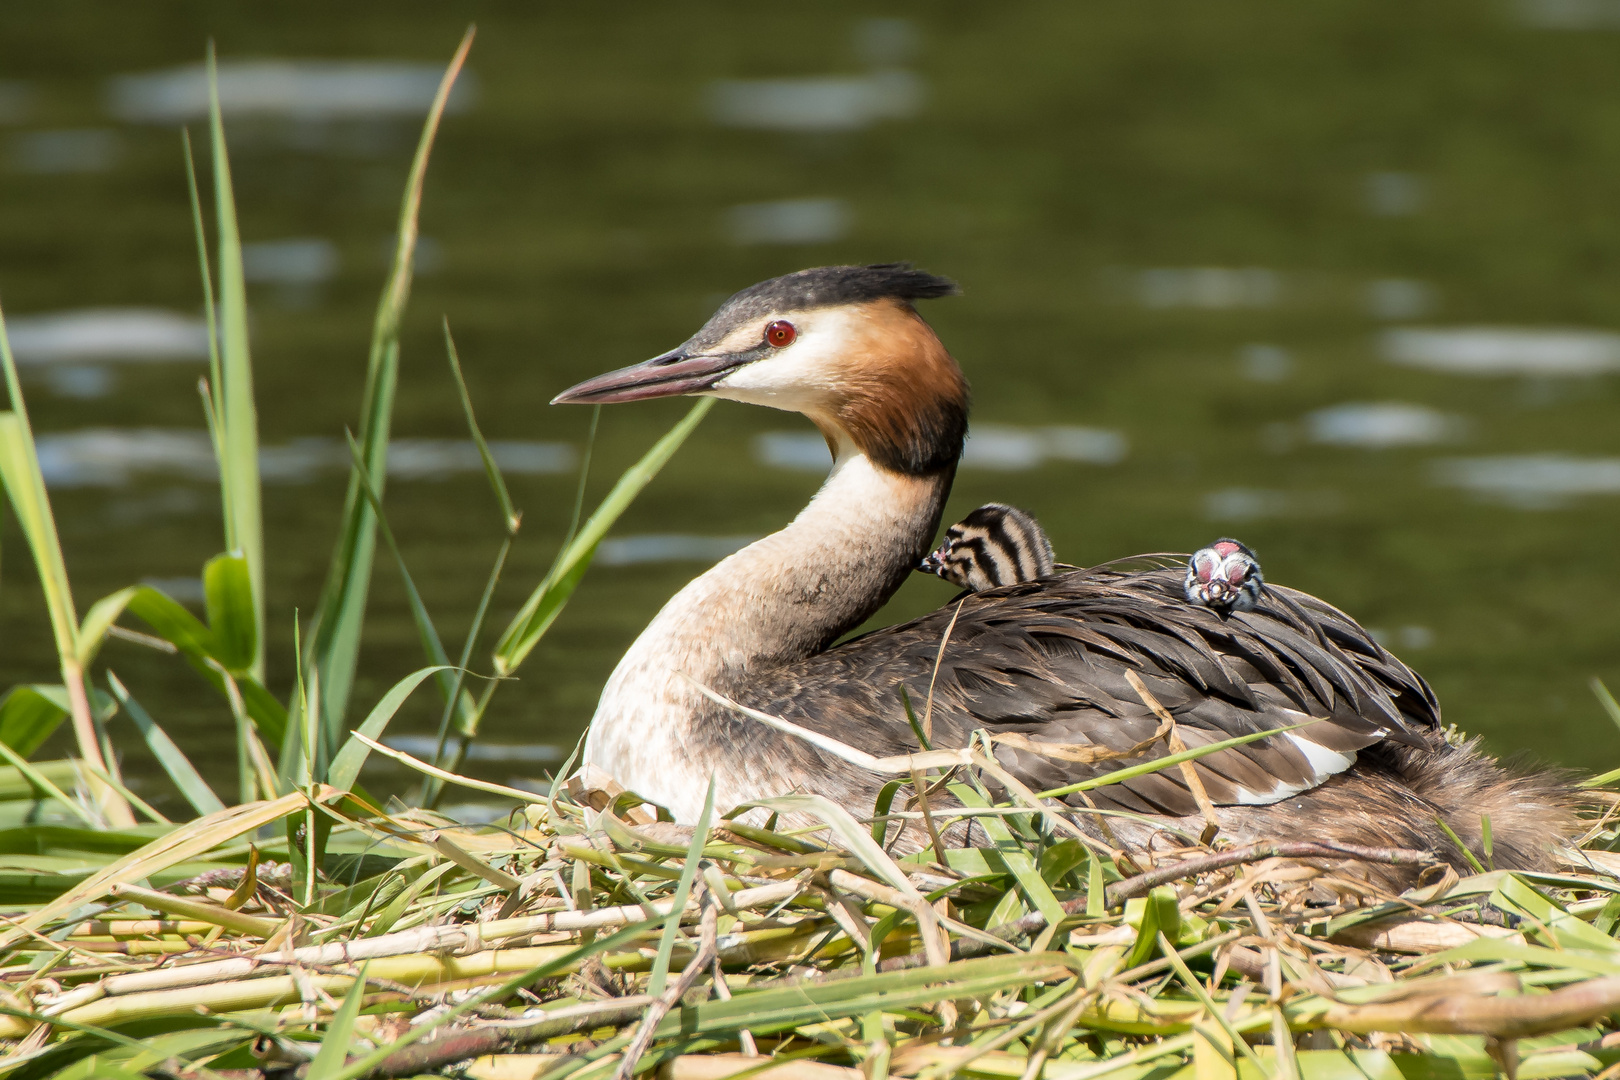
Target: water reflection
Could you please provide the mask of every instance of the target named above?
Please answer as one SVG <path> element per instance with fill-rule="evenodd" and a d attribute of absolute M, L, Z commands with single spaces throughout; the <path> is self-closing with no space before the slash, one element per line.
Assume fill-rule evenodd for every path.
<path fill-rule="evenodd" d="M 1419 211 L 1426 200 L 1426 189 L 1422 178 L 1414 174 L 1402 172 L 1382 171 L 1369 174 L 1366 183 L 1366 197 L 1368 209 L 1373 215 L 1390 217 L 1411 215 Z"/>
<path fill-rule="evenodd" d="M 866 75 L 754 80 L 720 80 L 711 85 L 709 96 L 711 117 L 723 126 L 799 132 L 839 132 L 860 130 L 880 121 L 906 119 L 920 111 L 925 96 L 923 80 L 907 70 L 891 69 Z"/>
<path fill-rule="evenodd" d="M 993 424 L 976 424 L 971 427 L 960 463 L 962 468 L 1013 471 L 1036 468 L 1048 462 L 1072 462 L 1115 466 L 1126 459 L 1129 443 L 1119 431 L 1078 426 L 1054 426 L 1027 428 Z M 767 432 L 754 438 L 754 457 L 763 464 L 779 468 L 824 472 L 832 465 L 826 442 L 815 432 Z"/>
<path fill-rule="evenodd" d="M 1460 437 L 1464 427 L 1463 421 L 1424 406 L 1401 402 L 1347 403 L 1316 411 L 1306 416 L 1305 427 L 1311 441 L 1328 445 L 1377 449 L 1438 443 Z"/>
<path fill-rule="evenodd" d="M 150 586 L 179 602 L 194 604 L 202 604 L 205 599 L 205 587 L 201 577 L 149 577 L 141 579 L 141 584 Z"/>
<path fill-rule="evenodd" d="M 1516 374 L 1555 376 L 1578 376 L 1620 371 L 1620 333 L 1566 329 L 1544 330 L 1504 327 L 1467 327 L 1454 329 L 1412 328 L 1389 331 L 1382 336 L 1382 351 L 1388 360 L 1400 364 L 1451 373 L 1488 376 Z"/>
<path fill-rule="evenodd" d="M 339 259 L 336 247 L 328 240 L 317 238 L 291 238 L 282 240 L 244 244 L 242 248 L 243 271 L 245 279 L 251 283 L 268 283 L 282 285 L 318 285 L 330 279 L 338 269 Z"/>
<path fill-rule="evenodd" d="M 844 200 L 828 198 L 807 198 L 733 206 L 726 214 L 726 228 L 730 239 L 737 244 L 803 244 L 824 243 L 842 238 L 849 230 L 851 214 L 848 205 Z"/>
<path fill-rule="evenodd" d="M 1367 288 L 1367 305 L 1369 313 L 1378 319 L 1393 320 L 1404 320 L 1420 317 L 1429 313 L 1435 304 L 1434 288 L 1423 282 L 1409 279 L 1389 278 L 1372 281 Z"/>
<path fill-rule="evenodd" d="M 223 61 L 218 64 L 218 91 L 221 109 L 226 116 L 270 116 L 315 121 L 393 117 L 416 120 L 428 109 L 444 72 L 441 65 L 376 61 L 296 60 Z M 205 66 L 196 64 L 143 74 L 115 77 L 107 83 L 107 107 L 111 114 L 126 121 L 169 125 L 194 122 L 208 115 L 208 86 Z M 477 99 L 477 83 L 470 72 L 461 73 L 446 105 L 448 113 L 463 111 Z"/>
<path fill-rule="evenodd" d="M 1336 492 L 1326 491 L 1299 492 L 1245 487 L 1231 487 L 1208 493 L 1201 500 L 1203 514 L 1210 522 L 1243 523 L 1271 519 L 1316 516 L 1337 512 L 1342 506 L 1342 499 Z"/>
<path fill-rule="evenodd" d="M 1185 307 L 1211 309 L 1256 308 L 1272 306 L 1278 302 L 1281 287 L 1279 276 L 1273 271 L 1263 268 L 1192 267 L 1188 268 L 1158 268 L 1140 271 L 1136 279 L 1136 295 L 1141 305 L 1151 308 L 1168 308 Z"/>
<path fill-rule="evenodd" d="M 1240 367 L 1245 377 L 1253 381 L 1270 383 L 1284 381 L 1293 371 L 1293 358 L 1287 350 L 1275 345 L 1252 343 L 1243 347 L 1239 355 Z"/>
<path fill-rule="evenodd" d="M 1424 650 L 1433 647 L 1435 635 L 1432 629 L 1423 625 L 1409 624 L 1400 627 L 1393 633 L 1386 628 L 1380 627 L 1367 627 L 1367 632 L 1376 641 L 1387 648 L 1396 649 L 1403 652 Z"/>
<path fill-rule="evenodd" d="M 123 487 L 142 477 L 165 476 L 201 481 L 215 481 L 217 472 L 212 445 L 206 431 L 183 429 L 105 429 L 42 434 L 37 437 L 40 467 L 48 487 Z M 483 462 L 475 444 L 468 440 L 399 438 L 389 442 L 388 476 L 403 480 L 442 480 L 458 474 L 483 472 Z M 306 437 L 260 448 L 260 474 L 265 483 L 307 483 L 322 474 L 340 474 L 350 468 L 350 454 L 341 440 L 328 437 Z M 487 444 L 501 470 L 511 475 L 549 475 L 569 472 L 575 467 L 576 455 L 572 446 L 562 443 L 496 440 Z"/>
<path fill-rule="evenodd" d="M 117 133 L 111 129 L 84 128 L 26 132 L 13 136 L 8 147 L 9 167 L 20 172 L 44 175 L 105 172 L 113 168 L 119 158 L 122 147 Z"/>
<path fill-rule="evenodd" d="M 0 80 L 0 124 L 13 124 L 22 122 L 27 119 L 32 111 L 34 96 L 34 88 L 25 82 L 14 80 Z"/>
<path fill-rule="evenodd" d="M 1526 23 L 1544 28 L 1574 30 L 1620 28 L 1620 0 L 1519 0 L 1518 9 L 1520 16 Z"/>
<path fill-rule="evenodd" d="M 760 538 L 754 535 L 732 536 L 711 536 L 688 534 L 667 533 L 607 538 L 598 547 L 594 562 L 599 565 L 618 566 L 658 563 L 693 562 L 714 563 Z"/>
<path fill-rule="evenodd" d="M 1591 458 L 1549 453 L 1530 455 L 1511 455 L 1441 460 L 1433 464 L 1433 478 L 1440 484 L 1464 489 L 1482 499 L 1525 510 L 1547 510 L 1566 506 L 1574 496 L 1620 494 L 1620 458 Z"/>
<path fill-rule="evenodd" d="M 209 354 L 207 327 L 203 319 L 154 308 L 92 308 L 43 314 L 7 316 L 7 331 L 15 359 L 22 365 L 82 360 L 127 361 L 206 359 Z"/>

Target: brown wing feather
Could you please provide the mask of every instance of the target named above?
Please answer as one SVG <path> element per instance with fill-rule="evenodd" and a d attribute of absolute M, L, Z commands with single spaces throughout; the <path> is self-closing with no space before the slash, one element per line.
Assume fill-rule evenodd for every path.
<path fill-rule="evenodd" d="M 932 718 L 935 746 L 964 746 L 973 730 L 1017 732 L 1033 740 L 1127 749 L 1152 736 L 1160 722 L 1125 676 L 1132 671 L 1171 715 L 1188 747 L 1315 720 L 1295 733 L 1298 739 L 1343 755 L 1385 740 L 1420 747 L 1434 746 L 1440 710 L 1428 685 L 1339 610 L 1313 597 L 1272 585 L 1256 610 L 1226 617 L 1183 600 L 1180 569 L 1121 570 L 1097 568 L 969 595 L 920 619 L 874 632 L 804 660 L 749 674 L 733 691 L 739 701 L 881 755 L 917 749 L 899 697 L 902 685 L 920 713 L 946 628 L 960 604 L 934 687 Z M 1329 774 L 1295 740 L 1280 734 L 1204 757 L 1195 767 L 1212 800 L 1221 805 L 1270 798 L 1320 784 Z M 1197 810 L 1179 770 L 1170 769 L 1091 791 L 1095 805 L 1145 813 L 1186 815 Z M 999 747 L 998 758 L 1021 781 L 1040 791 L 1088 779 L 1167 752 L 1161 742 L 1140 758 L 1083 764 L 1049 758 L 1025 749 Z M 751 733 L 737 719 L 711 728 L 709 738 L 748 740 Z"/>

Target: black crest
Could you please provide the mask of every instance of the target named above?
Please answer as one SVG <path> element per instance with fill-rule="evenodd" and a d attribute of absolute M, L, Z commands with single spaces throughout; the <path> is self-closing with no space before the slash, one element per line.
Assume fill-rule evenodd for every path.
<path fill-rule="evenodd" d="M 960 290 L 954 281 L 915 268 L 908 262 L 811 268 L 758 283 L 735 294 L 721 308 L 712 322 L 720 320 L 732 324 L 776 311 L 833 306 L 887 299 L 910 301 L 956 295 Z"/>

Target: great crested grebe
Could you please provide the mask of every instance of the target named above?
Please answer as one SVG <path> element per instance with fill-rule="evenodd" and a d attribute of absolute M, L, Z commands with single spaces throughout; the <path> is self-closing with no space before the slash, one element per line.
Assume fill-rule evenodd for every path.
<path fill-rule="evenodd" d="M 791 524 L 721 561 L 675 594 L 630 647 L 606 684 L 586 740 L 584 759 L 689 824 L 698 819 L 712 778 L 717 811 L 796 790 L 820 793 L 855 811 L 870 810 L 884 778 L 712 701 L 701 686 L 879 757 L 918 749 L 899 691 L 924 701 L 945 642 L 933 689 L 933 745 L 964 747 L 975 729 L 1023 735 L 1019 746 L 997 745 L 1000 763 L 1037 792 L 1116 770 L 1128 760 L 1083 764 L 1021 748 L 1029 743 L 1092 744 L 1119 751 L 1153 741 L 1165 708 L 1188 748 L 1265 730 L 1294 729 L 1206 756 L 1194 768 L 1225 836 L 1235 842 L 1292 836 L 1423 849 L 1464 866 L 1439 820 L 1476 850 L 1488 816 L 1497 867 L 1536 867 L 1573 827 L 1575 794 L 1561 776 L 1509 773 L 1471 744 L 1448 746 L 1430 687 L 1342 612 L 1307 594 L 1271 585 L 1253 610 L 1225 615 L 1185 602 L 1181 571 L 1079 571 L 976 593 L 931 614 L 831 646 L 882 606 L 930 550 L 967 428 L 968 387 L 957 365 L 912 304 L 958 291 L 951 282 L 902 264 L 810 268 L 737 292 L 684 344 L 649 361 L 593 378 L 557 395 L 556 402 L 624 402 L 680 395 L 707 395 L 804 413 L 824 435 L 835 460 L 823 487 Z M 1150 844 L 1166 824 L 1197 834 L 1205 821 L 1182 771 L 1168 768 L 1071 797 L 1072 804 L 1144 815 L 1111 818 L 1111 835 L 1126 844 Z M 1075 823 L 1095 831 L 1095 814 L 1080 812 Z M 1163 739 L 1140 757 L 1164 755 Z"/>
<path fill-rule="evenodd" d="M 1051 575 L 1056 568 L 1054 551 L 1048 535 L 1031 514 L 1005 504 L 989 503 L 976 509 L 947 529 L 944 540 L 916 568 L 920 572 L 933 574 L 963 589 L 978 592 L 1002 586 L 1032 581 Z"/>

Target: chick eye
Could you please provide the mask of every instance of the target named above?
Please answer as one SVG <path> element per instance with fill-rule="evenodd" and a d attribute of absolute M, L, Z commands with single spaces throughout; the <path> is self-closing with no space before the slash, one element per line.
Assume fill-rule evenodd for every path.
<path fill-rule="evenodd" d="M 796 330 L 792 323 L 786 321 L 778 320 L 770 323 L 765 330 L 765 342 L 773 347 L 780 348 L 790 345 L 796 339 Z"/>

